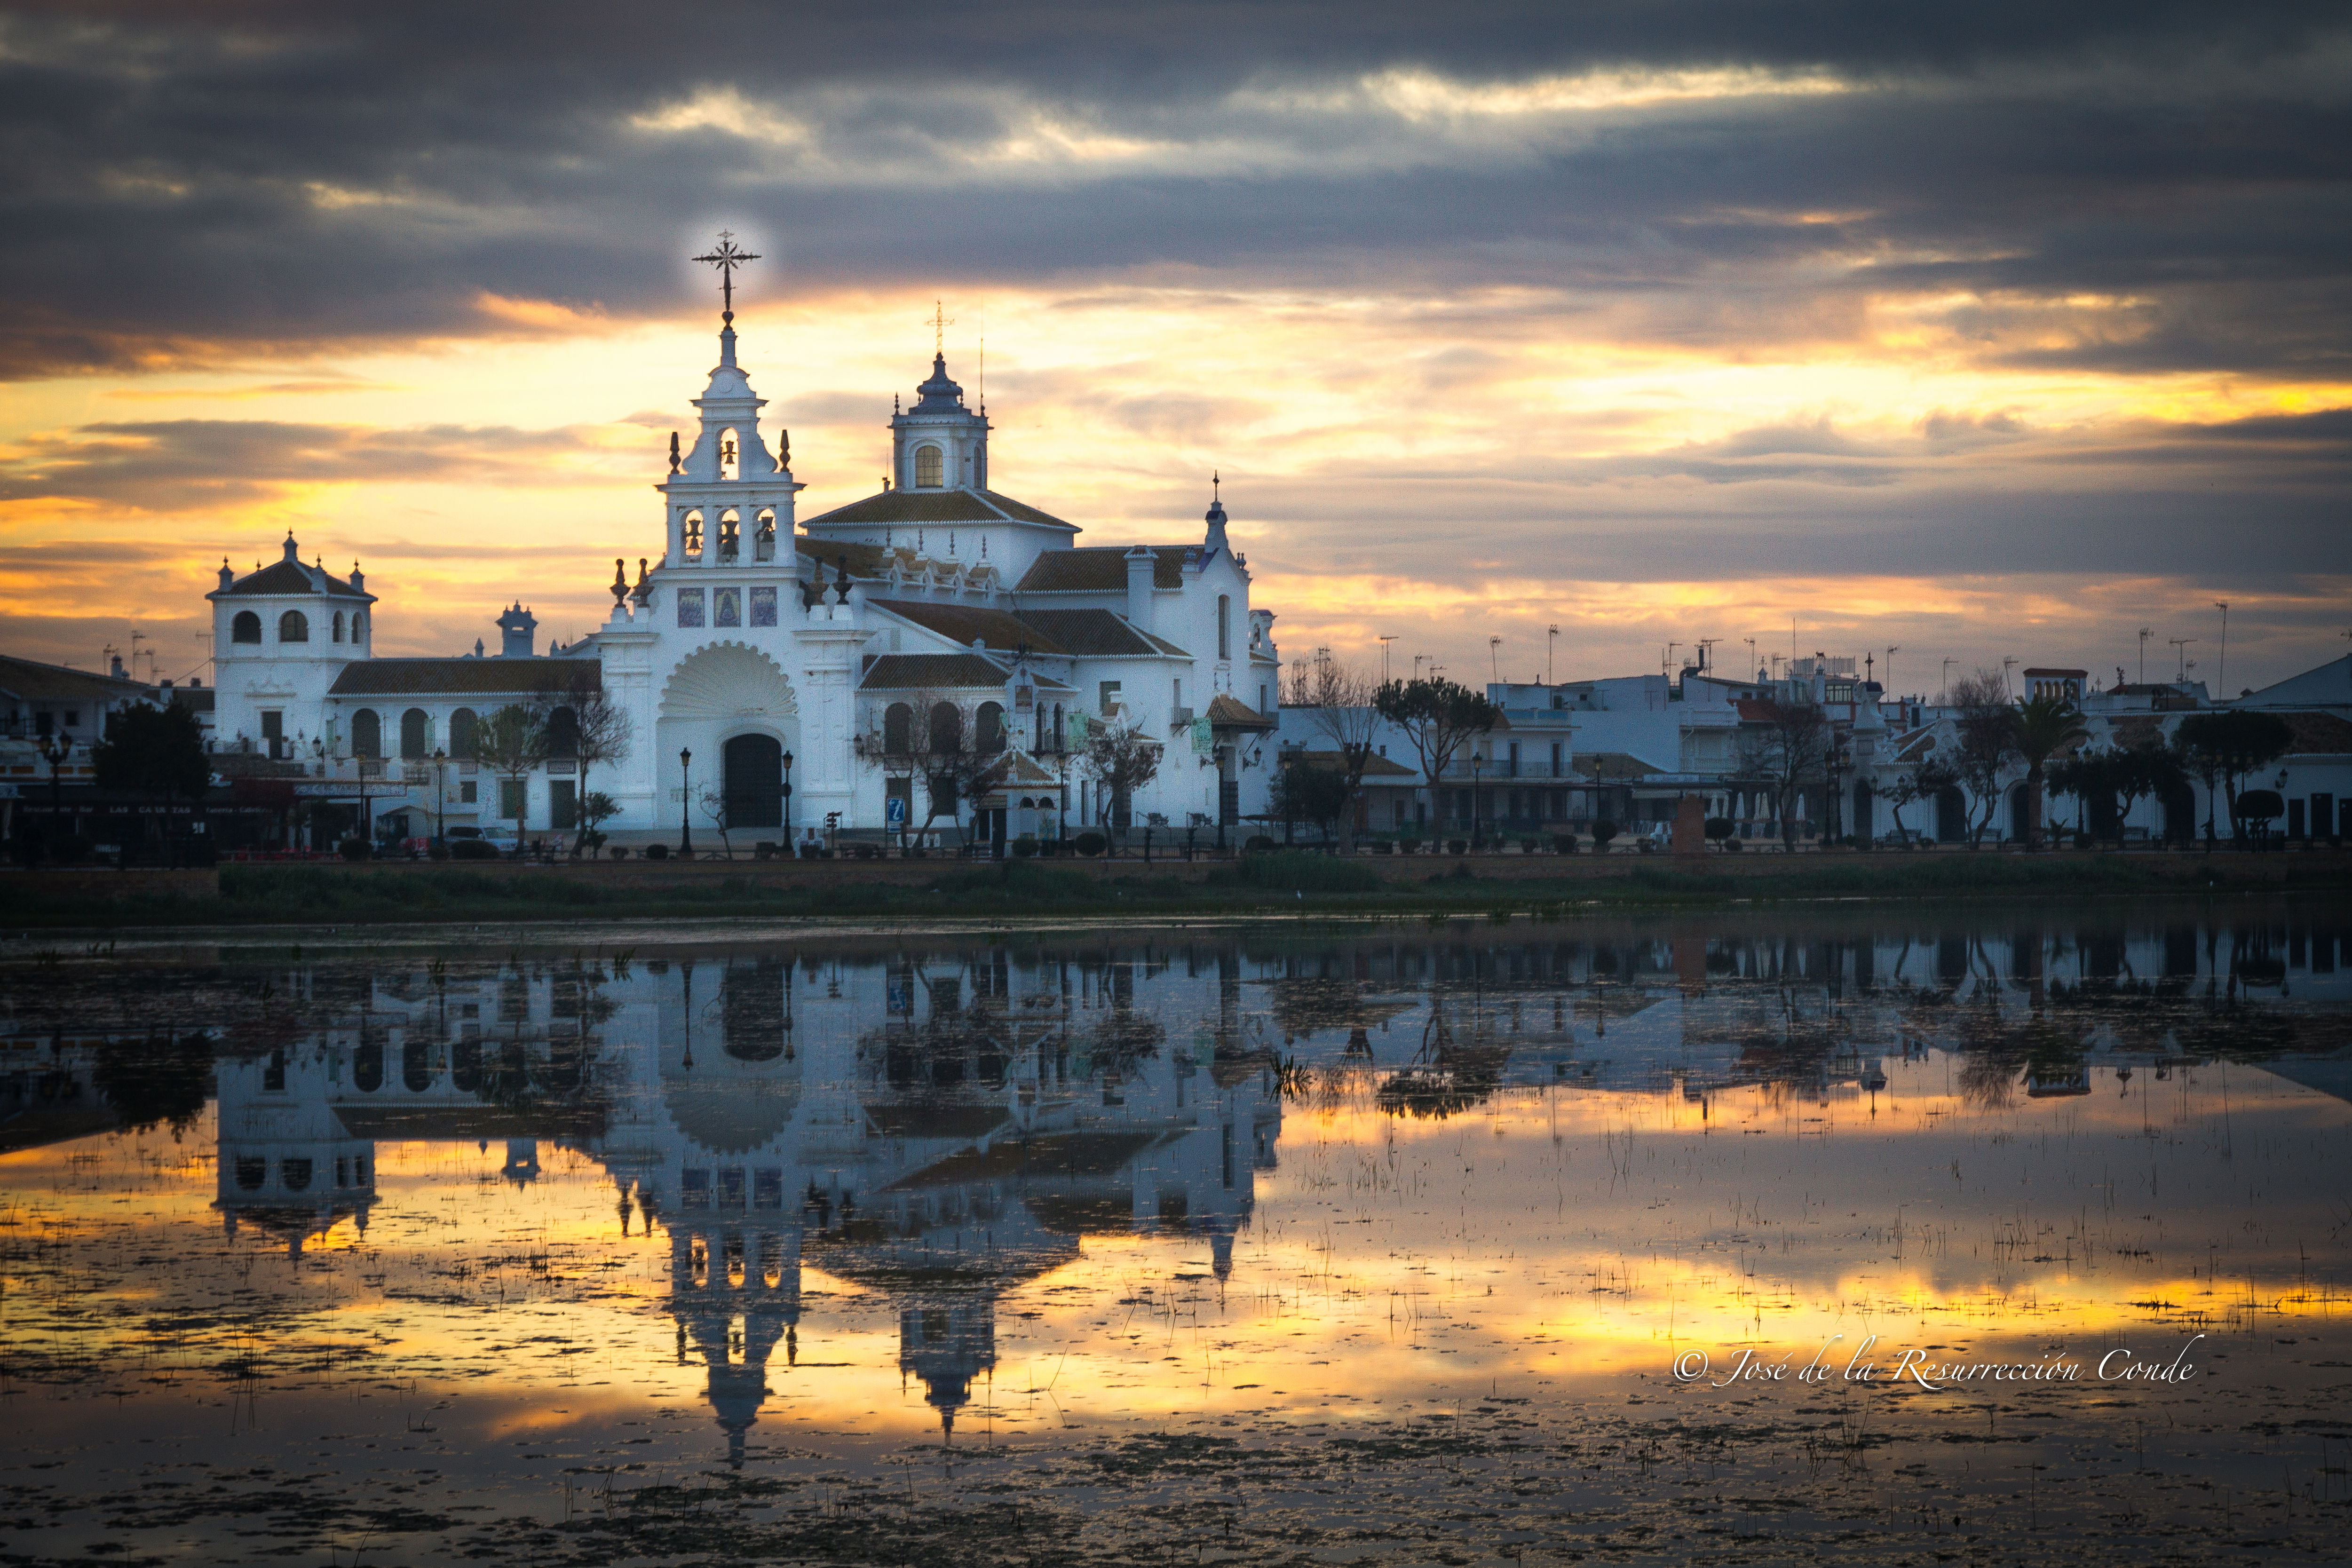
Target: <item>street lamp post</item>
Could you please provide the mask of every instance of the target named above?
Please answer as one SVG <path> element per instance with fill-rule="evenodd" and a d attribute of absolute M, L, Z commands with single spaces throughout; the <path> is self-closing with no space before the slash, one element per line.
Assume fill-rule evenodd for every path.
<path fill-rule="evenodd" d="M 436 848 L 446 851 L 446 769 L 447 759 L 446 749 L 437 747 L 432 754 L 436 781 L 436 826 L 435 844 Z"/>
<path fill-rule="evenodd" d="M 688 857 L 692 854 L 690 837 L 690 808 L 691 803 L 690 769 L 691 749 L 682 748 L 679 753 L 682 775 L 681 804 L 681 837 L 679 851 L 681 858 Z"/>
<path fill-rule="evenodd" d="M 791 776 L 794 763 L 794 756 L 789 750 L 782 753 L 782 761 L 783 776 L 782 790 L 782 806 L 784 840 L 788 855 L 793 852 L 792 797 L 793 790 Z"/>
<path fill-rule="evenodd" d="M 1484 759 L 1482 753 L 1474 747 L 1471 763 L 1473 784 L 1471 793 L 1472 822 L 1471 847 L 1475 850 L 1484 847 L 1481 829 L 1480 773 Z"/>
<path fill-rule="evenodd" d="M 48 765 L 51 775 L 52 809 L 49 825 L 49 836 L 53 845 L 61 836 L 58 822 L 62 814 L 60 773 L 63 763 L 70 755 L 71 741 L 60 732 L 54 731 L 41 741 L 40 753 Z"/>

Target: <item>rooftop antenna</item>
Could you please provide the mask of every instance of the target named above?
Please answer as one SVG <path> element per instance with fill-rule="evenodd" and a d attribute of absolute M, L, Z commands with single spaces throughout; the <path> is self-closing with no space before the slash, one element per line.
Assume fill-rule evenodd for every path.
<path fill-rule="evenodd" d="M 2185 680 L 2185 672 L 2189 667 L 2185 658 L 2185 647 L 2200 639 L 2193 637 L 2175 637 L 2167 640 L 2176 647 L 2176 681 Z"/>
<path fill-rule="evenodd" d="M 1949 668 L 1958 660 L 1948 656 L 1943 661 L 1942 687 L 1939 692 L 1939 705 L 1948 700 Z"/>
<path fill-rule="evenodd" d="M 1662 665 L 1662 673 L 1671 675 L 1672 671 L 1674 651 L 1682 645 L 1678 642 L 1670 641 L 1665 646 L 1665 651 Z"/>
<path fill-rule="evenodd" d="M 2214 601 L 2215 605 L 2221 613 L 2221 630 L 2220 659 L 2217 680 L 2222 699 L 2227 700 L 2226 660 L 2227 618 L 2230 606 L 2227 601 Z"/>
<path fill-rule="evenodd" d="M 978 377 L 979 410 L 984 417 L 985 410 L 985 387 L 984 355 L 985 341 L 984 335 L 979 338 Z"/>
<path fill-rule="evenodd" d="M 2151 627 L 2142 626 L 2138 631 L 2138 682 L 2145 685 L 2145 661 L 2146 647 L 2152 635 Z"/>
<path fill-rule="evenodd" d="M 1888 667 L 1887 674 L 1884 679 L 1884 689 L 1892 694 L 1894 688 L 1892 674 L 1893 658 L 1895 653 L 1901 650 L 1898 645 L 1888 645 L 1885 649 L 1886 660 Z"/>
<path fill-rule="evenodd" d="M 1490 673 L 1493 679 L 1499 684 L 1498 651 L 1503 639 L 1499 635 L 1489 637 L 1490 655 Z"/>
<path fill-rule="evenodd" d="M 1381 681 L 1384 688 L 1389 683 L 1389 645 L 1396 639 L 1396 636 L 1392 634 L 1376 637 L 1381 647 Z"/>
<path fill-rule="evenodd" d="M 1554 651 L 1559 630 L 1559 626 L 1555 624 L 1548 626 L 1548 646 L 1546 672 L 1547 685 L 1555 684 Z"/>
<path fill-rule="evenodd" d="M 1711 647 L 1724 639 L 1717 637 L 1701 638 L 1696 645 L 1699 650 L 1699 668 L 1703 672 L 1708 668 Z"/>
<path fill-rule="evenodd" d="M 2005 657 L 2002 661 L 2004 686 L 2004 698 L 2010 696 L 2010 670 L 2020 662 L 2015 657 Z"/>
<path fill-rule="evenodd" d="M 1750 637 L 1743 639 L 1750 650 L 1750 657 L 1749 663 L 1750 667 L 1757 667 L 1757 638 Z"/>

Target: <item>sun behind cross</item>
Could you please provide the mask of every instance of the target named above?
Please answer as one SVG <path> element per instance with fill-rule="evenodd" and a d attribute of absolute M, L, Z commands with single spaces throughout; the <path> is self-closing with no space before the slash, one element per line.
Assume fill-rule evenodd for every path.
<path fill-rule="evenodd" d="M 722 279 L 723 319 L 726 323 L 732 324 L 731 298 L 732 270 L 761 257 L 744 250 L 735 245 L 731 232 L 721 230 L 719 236 L 719 245 L 714 251 L 690 259 L 714 265 L 720 270 Z"/>

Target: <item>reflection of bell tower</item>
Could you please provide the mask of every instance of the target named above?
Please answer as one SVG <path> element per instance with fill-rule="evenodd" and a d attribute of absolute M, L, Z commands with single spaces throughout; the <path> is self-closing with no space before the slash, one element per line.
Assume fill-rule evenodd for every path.
<path fill-rule="evenodd" d="M 995 1362 L 993 1333 L 994 1291 L 934 1293 L 909 1300 L 901 1307 L 901 1373 L 912 1373 L 926 1384 L 928 1403 L 940 1412 L 943 1440 L 951 1440 L 955 1413 L 970 1402 L 972 1378 L 993 1368 Z"/>
<path fill-rule="evenodd" d="M 767 1394 L 764 1371 L 779 1341 L 785 1342 L 788 1361 L 797 1353 L 796 1327 L 800 1313 L 801 1237 L 797 1226 L 678 1217 L 670 1226 L 672 1258 L 672 1312 L 678 1325 L 677 1355 L 682 1365 L 691 1350 L 701 1356 L 709 1370 L 708 1397 L 729 1440 L 729 1463 L 740 1467 L 744 1458 L 745 1433 L 755 1423 Z"/>

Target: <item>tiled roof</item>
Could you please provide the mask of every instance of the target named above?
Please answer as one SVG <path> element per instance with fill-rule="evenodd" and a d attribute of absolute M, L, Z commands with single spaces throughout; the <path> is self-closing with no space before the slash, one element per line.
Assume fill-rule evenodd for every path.
<path fill-rule="evenodd" d="M 320 571 L 325 585 L 322 590 L 313 579 L 312 570 L 292 561 L 281 560 L 232 583 L 227 588 L 217 590 L 207 597 L 231 597 L 253 595 L 314 595 L 323 593 L 330 596 L 368 601 L 373 597 L 352 587 L 347 582 Z"/>
<path fill-rule="evenodd" d="M 95 702 L 137 700 L 152 695 L 144 684 L 133 680 L 7 657 L 0 656 L 0 690 L 22 700 L 79 700 Z"/>
<path fill-rule="evenodd" d="M 1249 729 L 1272 731 L 1276 726 L 1275 722 L 1226 693 L 1218 693 L 1212 700 L 1206 712 L 1213 729 Z"/>
<path fill-rule="evenodd" d="M 1070 652 L 1024 619 L 1001 610 L 971 605 L 915 601 L 871 600 L 873 607 L 883 609 L 960 644 L 969 645 L 977 637 L 989 648 L 1009 653 L 1024 645 L 1037 652 L 1057 654 Z"/>
<path fill-rule="evenodd" d="M 583 675 L 591 684 L 601 685 L 602 661 L 593 658 L 377 658 L 356 661 L 342 669 L 329 691 L 332 696 L 530 694 L 563 687 Z"/>
<path fill-rule="evenodd" d="M 827 584 L 833 582 L 838 567 L 845 565 L 853 579 L 872 579 L 882 574 L 893 552 L 881 545 L 865 542 L 800 540 L 795 542 L 798 554 L 820 563 L 825 569 Z"/>
<path fill-rule="evenodd" d="M 2294 737 L 2289 754 L 2303 755 L 2352 752 L 2352 723 L 2332 714 L 2309 711 L 2278 713 L 2293 730 Z"/>
<path fill-rule="evenodd" d="M 1139 631 L 1120 616 L 1107 609 L 1030 609 L 1020 611 L 1018 618 L 1066 653 L 1087 657 L 1158 656 L 1190 657 L 1185 650 L 1158 636 Z"/>
<path fill-rule="evenodd" d="M 1663 770 L 1621 751 L 1577 754 L 1572 762 L 1574 770 L 1587 778 L 1598 781 L 1638 780 L 1658 773 Z"/>
<path fill-rule="evenodd" d="M 885 655 L 877 658 L 861 679 L 861 689 L 881 690 L 936 690 L 1003 687 L 1008 678 L 1006 669 L 977 653 L 950 654 Z"/>
<path fill-rule="evenodd" d="M 1083 657 L 1191 657 L 1167 639 L 1138 631 L 1115 613 L 1103 609 L 1025 610 L 1016 613 L 972 605 L 914 601 L 876 600 L 872 605 L 966 646 L 978 637 L 991 651 L 1010 652 L 1024 645 L 1035 653 Z"/>
<path fill-rule="evenodd" d="M 1126 556 L 1130 547 L 1110 546 L 1043 552 L 1033 563 L 1018 585 L 1020 591 L 1036 593 L 1081 592 L 1124 593 L 1127 586 Z M 1155 554 L 1154 587 L 1181 588 L 1183 562 L 1191 546 L 1150 546 Z"/>
<path fill-rule="evenodd" d="M 1418 780 L 1421 776 L 1417 772 L 1384 756 L 1375 755 L 1367 759 L 1362 776 L 1366 783 L 1381 782 L 1391 779 Z M 1344 757 L 1340 752 L 1293 749 L 1282 752 L 1279 759 L 1284 765 L 1303 763 L 1320 767 L 1338 769 L 1344 765 Z"/>
<path fill-rule="evenodd" d="M 872 495 L 809 520 L 803 528 L 812 529 L 834 525 L 880 525 L 1012 521 L 1045 524 L 1066 529 L 1074 526 L 1044 511 L 992 491 L 956 489 L 890 489 Z"/>

